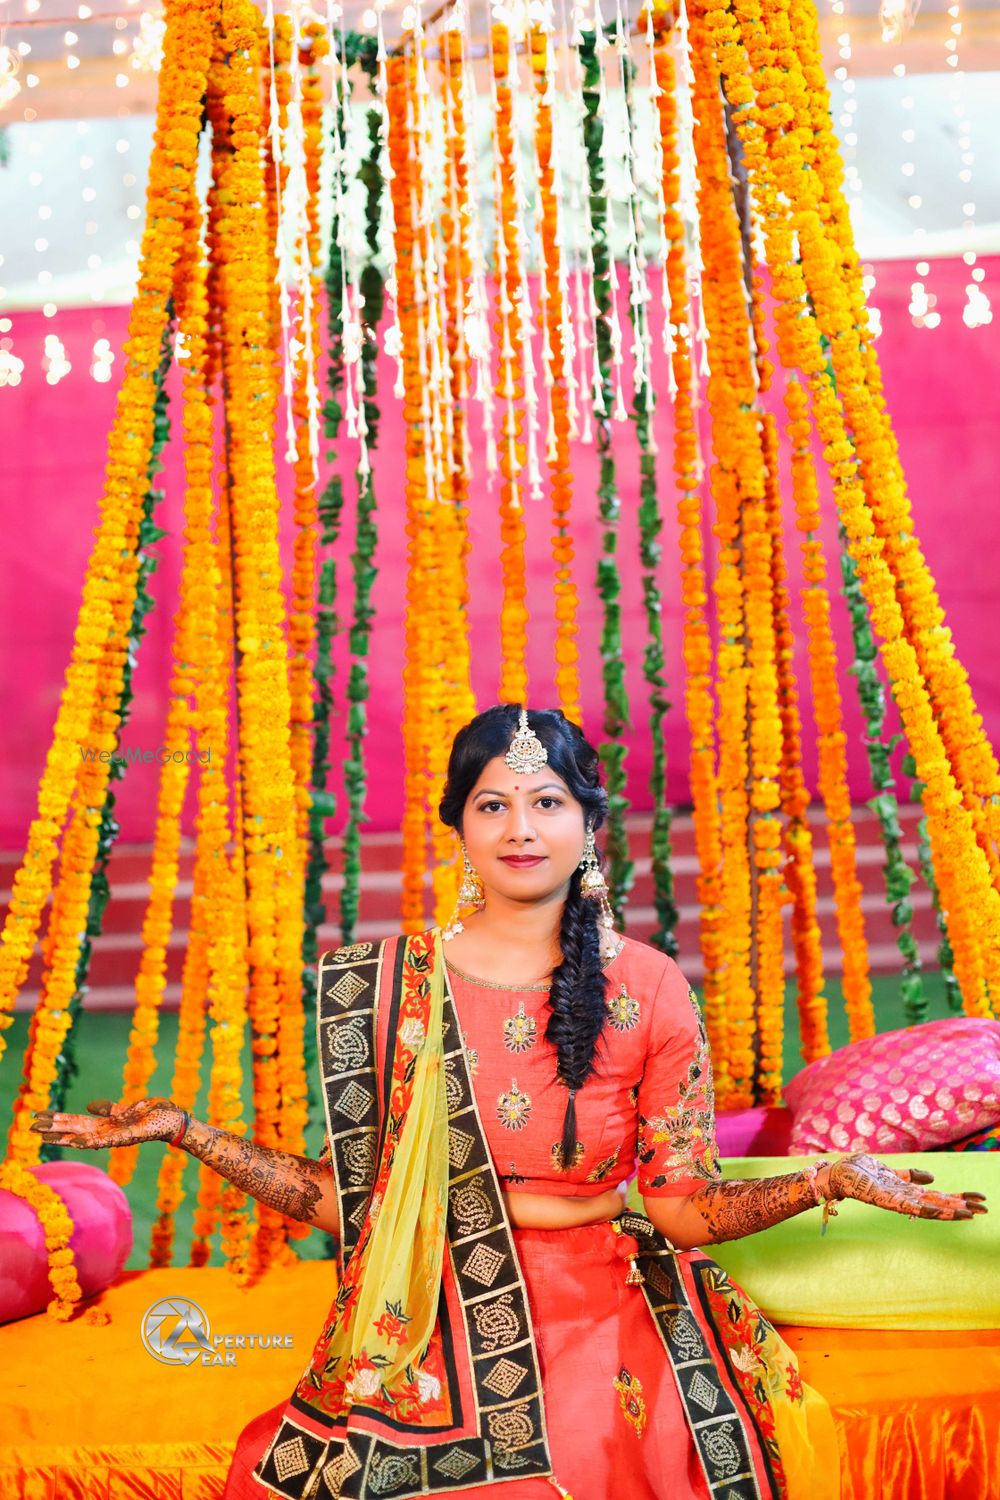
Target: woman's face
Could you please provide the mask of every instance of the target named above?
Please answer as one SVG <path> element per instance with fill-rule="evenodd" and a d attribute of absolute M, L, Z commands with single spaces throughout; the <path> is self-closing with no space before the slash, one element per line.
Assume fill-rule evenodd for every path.
<path fill-rule="evenodd" d="M 548 766 L 528 775 L 511 771 L 501 755 L 488 762 L 465 803 L 462 831 L 470 860 L 487 891 L 514 901 L 540 901 L 565 895 L 565 889 L 582 856 L 586 834 L 585 811 L 559 776 Z"/>

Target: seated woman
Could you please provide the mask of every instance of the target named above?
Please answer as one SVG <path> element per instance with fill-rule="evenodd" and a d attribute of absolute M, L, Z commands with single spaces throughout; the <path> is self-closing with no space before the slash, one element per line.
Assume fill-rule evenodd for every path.
<path fill-rule="evenodd" d="M 288 1400 L 252 1421 L 238 1440 L 225 1500 L 257 1497 L 479 1495 L 502 1479 L 508 1500 L 538 1500 L 557 1491 L 583 1500 L 658 1500 L 837 1494 L 837 1449 L 828 1408 L 801 1382 L 793 1355 L 752 1302 L 699 1247 L 747 1235 L 831 1200 L 854 1197 L 898 1213 L 960 1220 L 985 1210 L 980 1194 L 943 1195 L 928 1189 L 929 1173 L 900 1173 L 862 1153 L 761 1181 L 721 1181 L 715 1146 L 710 1058 L 698 1006 L 677 965 L 654 948 L 615 934 L 593 835 L 607 813 L 596 750 L 561 713 L 497 706 L 479 715 L 455 737 L 440 816 L 462 835 L 467 869 L 458 909 L 476 908 L 463 922 L 323 955 L 318 982 L 318 1034 L 330 1156 L 326 1163 L 267 1149 L 187 1117 L 167 1100 L 89 1107 L 102 1117 L 45 1114 L 35 1123 L 46 1139 L 87 1148 L 168 1139 L 265 1203 L 339 1237 L 339 1286 L 308 1367 Z M 620 1186 L 637 1167 L 645 1215 L 625 1212 Z"/>

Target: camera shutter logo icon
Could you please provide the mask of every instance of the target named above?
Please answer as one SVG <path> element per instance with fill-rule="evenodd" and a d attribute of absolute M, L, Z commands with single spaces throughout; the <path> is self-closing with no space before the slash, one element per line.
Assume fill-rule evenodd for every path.
<path fill-rule="evenodd" d="M 208 1319 L 204 1311 L 197 1303 L 182 1297 L 162 1298 L 150 1306 L 142 1319 L 141 1334 L 144 1346 L 153 1357 L 168 1364 L 190 1365 L 204 1349 L 213 1353 Z"/>

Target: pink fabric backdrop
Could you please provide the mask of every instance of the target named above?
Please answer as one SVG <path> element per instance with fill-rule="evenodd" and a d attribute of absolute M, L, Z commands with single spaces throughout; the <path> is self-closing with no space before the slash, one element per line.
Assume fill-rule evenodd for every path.
<path fill-rule="evenodd" d="M 22 384 L 0 393 L 0 511 L 5 537 L 0 578 L 0 725 L 0 848 L 22 849 L 62 687 L 97 510 L 117 381 L 101 386 L 88 373 L 94 339 L 105 336 L 118 352 L 126 332 L 127 308 L 60 312 L 55 325 L 36 312 L 13 314 L 14 348 L 26 362 Z M 996 474 L 996 434 L 1000 408 L 1000 318 L 989 328 L 969 331 L 960 320 L 968 269 L 960 262 L 937 262 L 932 277 L 943 322 L 935 332 L 914 328 L 906 308 L 912 271 L 905 263 L 879 265 L 877 297 L 886 331 L 877 344 L 910 486 L 917 526 L 989 732 L 1000 737 L 1000 677 L 994 663 L 994 618 L 1000 515 Z M 402 486 L 403 422 L 387 367 L 382 383 L 384 415 L 375 466 L 380 528 L 372 653 L 369 751 L 371 827 L 396 827 L 401 811 L 400 736 L 405 541 Z M 154 749 L 161 743 L 173 608 L 177 595 L 183 489 L 182 455 L 178 444 L 167 457 L 158 522 L 169 530 L 152 587 L 159 603 L 141 647 L 132 716 L 122 743 Z M 619 554 L 623 578 L 623 642 L 635 734 L 628 763 L 634 807 L 648 807 L 648 732 L 641 662 L 645 637 L 637 549 L 637 450 L 630 423 L 615 426 L 622 513 Z M 671 708 L 666 721 L 671 802 L 687 800 L 687 739 L 683 711 L 676 515 L 670 465 L 670 405 L 662 389 L 656 425 L 664 531 L 660 572 Z M 495 700 L 498 678 L 499 565 L 496 494 L 487 491 L 478 454 L 471 503 L 474 581 L 471 622 L 475 690 L 481 707 Z M 594 449 L 576 446 L 574 507 L 586 729 L 601 734 L 600 611 L 593 578 L 601 539 L 596 514 Z M 548 504 L 527 504 L 530 626 L 530 697 L 537 707 L 554 703 Z M 124 839 L 145 841 L 153 832 L 157 766 L 131 766 L 118 800 Z M 859 801 L 870 794 L 853 683 L 843 675 L 854 795 Z M 44 334 L 57 327 L 73 370 L 55 389 L 46 385 L 40 362 Z M 349 554 L 354 526 L 349 507 L 338 553 L 343 618 L 350 610 Z M 338 637 L 336 695 L 342 705 L 347 641 Z M 837 609 L 838 629 L 847 666 L 846 611 Z M 793 585 L 799 580 L 794 530 L 789 536 Z M 811 737 L 807 688 L 802 685 L 807 747 Z M 828 502 L 826 537 L 835 542 L 835 522 Z M 804 640 L 798 640 L 798 667 L 805 683 Z M 279 460 L 281 492 L 288 495 L 288 471 Z M 999 261 L 988 267 L 988 284 L 996 285 Z M 340 812 L 330 821 L 333 833 L 343 825 Z M 840 581 L 832 545 L 833 585 Z"/>

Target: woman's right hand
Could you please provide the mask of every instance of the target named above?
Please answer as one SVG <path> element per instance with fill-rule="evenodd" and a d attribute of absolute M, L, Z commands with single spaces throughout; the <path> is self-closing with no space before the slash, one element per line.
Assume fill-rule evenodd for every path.
<path fill-rule="evenodd" d="M 169 1098 L 149 1097 L 127 1105 L 103 1099 L 91 1101 L 87 1106 L 88 1114 L 75 1114 L 45 1110 L 38 1113 L 29 1128 L 40 1134 L 47 1143 L 93 1150 L 138 1144 L 145 1141 L 172 1141 L 184 1122 L 184 1111 Z"/>

